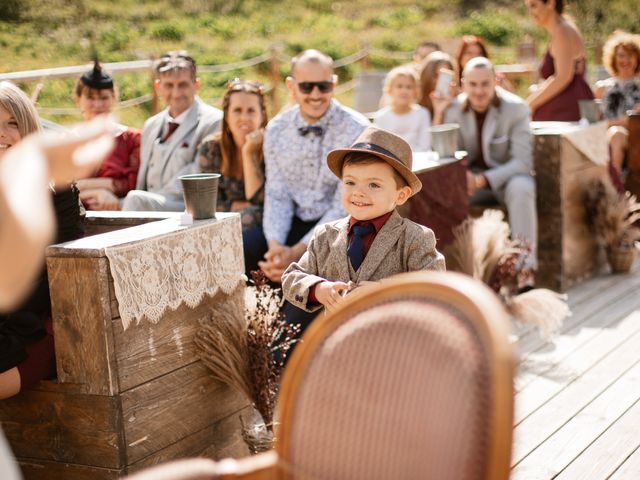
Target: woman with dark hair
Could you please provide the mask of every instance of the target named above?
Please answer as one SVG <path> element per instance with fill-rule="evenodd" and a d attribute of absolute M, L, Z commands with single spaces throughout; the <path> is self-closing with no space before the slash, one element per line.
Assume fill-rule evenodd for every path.
<path fill-rule="evenodd" d="M 135 189 L 140 162 L 140 151 L 141 131 L 136 129 L 117 124 L 117 132 L 115 138 L 115 147 L 113 151 L 91 178 L 84 179 L 77 182 L 80 193 L 80 197 L 86 207 L 92 210 L 120 210 L 120 198 L 124 198 L 129 190 Z M 89 121 L 99 115 L 111 113 L 117 102 L 117 91 L 112 77 L 101 68 L 100 64 L 96 61 L 92 70 L 85 73 L 77 80 L 74 90 L 74 99 L 81 111 L 85 121 Z"/>
<path fill-rule="evenodd" d="M 440 51 L 436 51 L 428 55 L 425 59 L 420 72 L 420 97 L 419 104 L 429 110 L 432 120 L 434 117 L 434 111 L 432 99 L 432 93 L 434 93 L 440 72 L 440 69 L 447 69 L 455 71 L 453 59 L 446 53 Z M 455 87 L 451 86 L 451 96 L 456 96 Z"/>
<path fill-rule="evenodd" d="M 532 111 L 532 120 L 537 121 L 578 121 L 580 117 L 578 100 L 595 98 L 584 77 L 586 69 L 585 47 L 580 32 L 574 23 L 567 17 L 563 15 L 563 0 L 525 0 L 530 14 L 537 24 L 545 29 L 550 37 L 549 47 L 539 67 L 539 73 L 543 82 L 533 88 L 533 92 L 528 96 L 527 101 Z"/>
<path fill-rule="evenodd" d="M 262 147 L 264 130 L 268 120 L 265 103 L 263 85 L 253 82 L 236 79 L 229 82 L 223 98 L 223 116 L 221 130 L 209 137 L 204 139 L 200 147 L 199 167 L 202 172 L 220 173 L 222 176 L 219 183 L 217 210 L 222 211 L 240 211 L 243 230 L 261 227 L 264 197 L 264 161 Z"/>
<path fill-rule="evenodd" d="M 489 58 L 488 51 L 484 41 L 479 37 L 475 35 L 464 35 L 459 46 L 456 56 L 457 70 L 458 84 L 461 84 L 462 71 L 469 60 L 476 57 L 482 57 Z"/>
<path fill-rule="evenodd" d="M 475 35 L 464 35 L 462 39 L 456 55 L 458 85 L 461 85 L 462 75 L 462 71 L 469 60 L 473 58 L 480 57 L 490 58 L 487 46 L 482 38 Z M 496 72 L 496 85 L 510 92 L 514 92 L 514 87 L 508 79 L 503 73 Z"/>

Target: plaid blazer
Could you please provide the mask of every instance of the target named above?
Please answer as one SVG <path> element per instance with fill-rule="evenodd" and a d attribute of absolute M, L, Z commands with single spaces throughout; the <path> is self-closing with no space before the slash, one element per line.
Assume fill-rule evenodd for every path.
<path fill-rule="evenodd" d="M 378 233 L 358 271 L 354 271 L 347 256 L 349 217 L 325 224 L 317 228 L 306 252 L 299 261 L 291 264 L 282 277 L 283 292 L 286 299 L 295 306 L 310 312 L 321 309 L 322 305 L 318 304 L 308 305 L 309 288 L 323 280 L 348 282 L 377 281 L 399 273 L 422 270 L 445 270 L 444 256 L 436 250 L 436 241 L 433 231 L 402 217 L 395 210 Z"/>

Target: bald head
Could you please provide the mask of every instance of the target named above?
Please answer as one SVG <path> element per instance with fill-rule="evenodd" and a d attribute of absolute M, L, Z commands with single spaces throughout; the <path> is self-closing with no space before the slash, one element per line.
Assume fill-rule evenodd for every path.
<path fill-rule="evenodd" d="M 478 69 L 483 69 L 490 70 L 491 74 L 495 76 L 495 70 L 493 65 L 490 60 L 485 57 L 476 57 L 469 60 L 465 66 L 462 72 L 462 78 L 465 78 L 472 71 Z"/>
<path fill-rule="evenodd" d="M 333 73 L 333 59 L 329 56 L 315 49 L 308 49 L 293 57 L 291 61 L 291 74 L 294 75 L 297 67 L 308 64 L 313 64 L 328 68 Z"/>

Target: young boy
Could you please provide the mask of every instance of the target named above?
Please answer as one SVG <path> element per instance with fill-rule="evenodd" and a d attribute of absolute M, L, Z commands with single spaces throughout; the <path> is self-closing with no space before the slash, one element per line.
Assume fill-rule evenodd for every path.
<path fill-rule="evenodd" d="M 409 145 L 398 136 L 376 127 L 372 126 L 364 130 L 351 147 L 330 151 L 327 160 L 330 170 L 342 180 L 342 203 L 349 216 L 323 225 L 317 228 L 306 252 L 298 262 L 290 265 L 282 276 L 284 297 L 292 304 L 308 312 L 319 310 L 324 306 L 331 311 L 343 301 L 343 295 L 353 287 L 365 282 L 376 281 L 403 272 L 422 270 L 445 270 L 444 257 L 435 249 L 436 239 L 431 230 L 402 217 L 394 210 L 422 188 L 421 182 L 411 170 L 412 154 Z"/>

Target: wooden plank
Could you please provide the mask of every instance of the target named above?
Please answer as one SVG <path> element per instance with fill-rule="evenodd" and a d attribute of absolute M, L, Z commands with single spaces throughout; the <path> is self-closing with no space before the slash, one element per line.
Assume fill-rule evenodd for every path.
<path fill-rule="evenodd" d="M 610 361 L 608 367 L 617 367 L 624 370 L 621 375 L 619 371 L 611 371 L 611 377 L 616 379 L 602 390 L 603 383 L 610 380 L 603 375 L 598 381 L 583 382 L 583 385 L 590 386 L 596 391 L 596 395 L 588 395 L 587 402 L 578 401 L 576 406 L 572 403 L 565 403 L 564 408 L 573 412 L 569 418 L 564 417 L 560 421 L 548 419 L 554 429 L 547 440 L 523 459 L 516 443 L 514 459 L 517 465 L 512 472 L 511 480 L 534 478 L 554 478 L 563 471 L 617 419 L 638 402 L 640 381 L 640 357 L 635 356 L 635 363 L 630 363 L 632 356 L 618 355 L 613 366 Z M 635 422 L 634 426 L 635 440 L 625 456 L 631 453 L 637 445 L 637 426 L 640 413 L 637 409 L 633 409 L 630 414 Z M 531 431 L 519 431 L 517 438 L 523 440 L 535 432 Z M 564 478 L 605 478 L 606 475 L 585 476 L 577 475 Z M 636 335 L 633 347 L 637 350 L 637 343 L 640 337 Z M 563 402 L 571 402 L 570 398 L 563 398 Z"/>
<path fill-rule="evenodd" d="M 620 284 L 616 284 L 615 288 L 602 289 L 597 295 L 593 295 L 590 301 L 581 303 L 572 309 L 573 315 L 566 319 L 559 333 L 569 332 L 578 326 L 587 319 L 599 315 L 605 315 L 610 305 L 620 301 L 631 291 L 636 291 L 640 286 L 640 275 L 636 274 L 621 274 L 620 277 L 624 281 Z M 548 340 L 540 338 L 535 331 L 531 331 L 524 334 L 519 338 L 517 347 L 521 360 L 526 359 L 529 354 L 542 348 L 548 348 Z"/>
<path fill-rule="evenodd" d="M 127 455 L 127 464 L 132 464 L 224 418 L 238 411 L 246 406 L 247 402 L 241 395 L 228 387 L 214 381 L 204 365 L 199 361 L 194 363 L 121 394 Z"/>
<path fill-rule="evenodd" d="M 636 399 L 635 404 L 610 426 L 560 474 L 557 478 L 566 480 L 579 478 L 583 479 L 590 478 L 596 479 L 607 478 L 632 454 L 640 447 L 640 441 L 638 437 L 638 426 L 640 426 L 640 402 L 638 398 L 640 390 L 640 375 L 636 375 L 635 380 L 629 386 L 629 391 L 635 393 Z M 594 428 L 589 422 L 586 426 Z M 622 403 L 618 398 L 616 404 Z M 635 475 L 635 479 L 640 478 Z"/>
<path fill-rule="evenodd" d="M 515 427 L 514 432 L 515 441 L 512 459 L 513 465 L 518 465 L 526 459 L 526 466 L 518 470 L 526 477 L 525 472 L 529 472 L 533 468 L 541 468 L 536 466 L 547 462 L 546 456 L 537 454 L 532 457 L 532 452 L 542 444 L 547 444 L 547 439 L 559 430 L 579 412 L 605 391 L 633 365 L 640 361 L 640 350 L 637 345 L 640 340 L 640 333 L 630 337 L 617 349 L 555 396 L 541 408 L 537 410 Z M 536 478 L 544 478 L 548 472 L 540 471 L 541 476 Z M 547 455 L 558 455 L 552 451 L 545 451 Z"/>
<path fill-rule="evenodd" d="M 18 457 L 118 469 L 124 467 L 124 439 L 122 435 L 122 420 L 119 403 L 115 397 L 36 391 L 28 391 L 0 402 L 0 422 L 14 453 Z"/>
<path fill-rule="evenodd" d="M 87 211 L 85 225 L 85 236 L 89 236 L 108 232 L 155 221 L 163 220 L 169 218 L 178 218 L 182 214 L 178 212 L 141 212 L 119 211 Z"/>
<path fill-rule="evenodd" d="M 630 334 L 635 333 L 635 325 L 631 323 L 635 317 L 625 318 L 640 306 L 640 299 L 636 293 L 628 291 L 627 295 L 606 310 L 606 315 L 590 315 L 576 327 L 558 336 L 553 339 L 553 349 L 542 349 L 532 352 L 522 359 L 520 363 L 520 370 L 516 383 L 516 391 L 520 392 L 530 383 L 540 375 L 552 370 L 570 355 L 574 356 L 588 345 L 596 343 L 596 350 L 590 349 L 589 355 L 593 356 L 597 350 L 605 353 L 608 345 L 603 343 L 611 336 L 622 330 L 628 330 Z"/>
<path fill-rule="evenodd" d="M 244 288 L 238 288 L 231 296 L 221 292 L 213 298 L 206 296 L 197 308 L 193 309 L 184 305 L 173 311 L 167 311 L 158 323 L 154 324 L 144 319 L 138 324 L 132 323 L 126 331 L 123 329 L 122 322 L 119 318 L 113 320 L 113 331 L 118 370 L 120 389 L 124 391 L 192 363 L 198 359 L 197 352 L 193 341 L 195 333 L 200 327 L 200 321 L 208 318 L 213 310 L 223 302 L 238 302 L 238 308 L 242 310 Z"/>
<path fill-rule="evenodd" d="M 66 258 L 48 257 L 47 262 L 55 337 L 56 358 L 59 382 L 80 384 L 83 393 L 102 395 L 114 395 L 118 390 L 114 349 L 111 328 L 111 309 L 108 285 L 108 267 L 106 258 L 99 259 L 85 258 Z"/>
<path fill-rule="evenodd" d="M 608 480 L 637 480 L 640 476 L 640 447 L 638 447 L 624 462 Z"/>
<path fill-rule="evenodd" d="M 591 328 L 584 327 L 575 337 L 566 336 L 563 342 L 558 342 L 557 349 L 548 356 L 532 359 L 531 366 L 524 366 L 522 373 L 518 375 L 518 383 L 523 380 L 527 385 L 518 392 L 515 413 L 515 423 L 518 424 L 555 396 L 574 380 L 578 378 L 621 345 L 628 337 L 636 334 L 640 329 L 640 313 L 636 312 L 627 317 L 618 326 L 603 329 L 599 335 L 590 334 Z M 520 376 L 526 377 L 521 381 Z M 589 339 L 584 342 L 583 338 Z"/>
<path fill-rule="evenodd" d="M 241 458 L 249 456 L 249 450 L 242 438 L 241 431 L 240 416 L 250 415 L 251 407 L 246 407 L 223 419 L 147 457 L 128 467 L 128 473 L 151 467 L 175 459 L 193 457 L 206 457 L 218 460 L 225 458 Z"/>
<path fill-rule="evenodd" d="M 65 463 L 50 462 L 42 460 L 24 459 L 18 458 L 19 465 L 23 474 L 24 480 L 118 480 L 125 470 L 108 469 Z"/>

